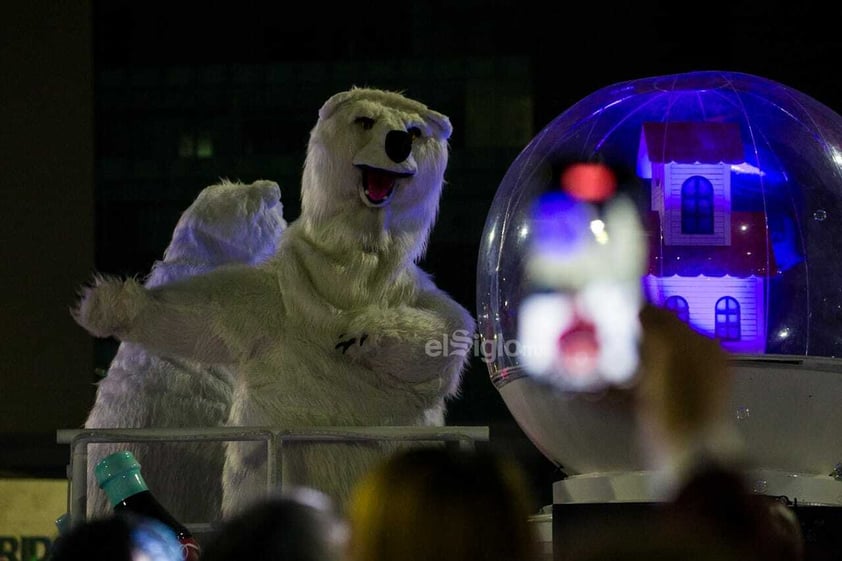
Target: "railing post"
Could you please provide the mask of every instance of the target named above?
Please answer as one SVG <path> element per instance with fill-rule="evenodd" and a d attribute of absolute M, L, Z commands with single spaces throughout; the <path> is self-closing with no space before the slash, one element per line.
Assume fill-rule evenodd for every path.
<path fill-rule="evenodd" d="M 277 484 L 278 478 L 276 472 L 278 463 L 277 461 L 278 439 L 278 432 L 273 430 L 269 434 L 266 448 L 267 460 L 266 464 L 267 468 L 267 489 L 273 489 Z"/>
<path fill-rule="evenodd" d="M 83 437 L 76 437 L 71 442 L 71 456 L 70 465 L 71 477 L 69 485 L 69 514 L 73 525 L 86 519 L 87 513 L 87 487 L 88 453 L 87 439 Z"/>

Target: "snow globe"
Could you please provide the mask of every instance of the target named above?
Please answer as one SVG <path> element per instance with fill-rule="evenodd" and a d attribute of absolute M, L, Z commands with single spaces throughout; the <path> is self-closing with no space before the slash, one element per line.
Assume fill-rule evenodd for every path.
<path fill-rule="evenodd" d="M 589 95 L 555 118 L 518 155 L 501 181 L 489 211 L 481 241 L 477 277 L 478 329 L 491 380 L 521 428 L 538 449 L 568 475 L 553 487 L 554 502 L 651 501 L 645 463 L 634 433 L 632 416 L 623 404 L 585 392 L 560 392 L 528 373 L 517 345 L 524 306 L 527 257 L 535 235 L 530 227 L 534 204 L 563 161 L 601 159 L 628 169 L 648 251 L 639 279 L 641 292 L 653 303 L 670 309 L 699 331 L 717 338 L 730 354 L 736 378 L 730 408 L 744 445 L 756 492 L 790 497 L 804 504 L 841 505 L 842 440 L 836 430 L 842 416 L 842 261 L 836 253 L 842 229 L 842 116 L 804 93 L 769 79 L 737 72 L 703 71 L 634 80 L 611 85 Z"/>

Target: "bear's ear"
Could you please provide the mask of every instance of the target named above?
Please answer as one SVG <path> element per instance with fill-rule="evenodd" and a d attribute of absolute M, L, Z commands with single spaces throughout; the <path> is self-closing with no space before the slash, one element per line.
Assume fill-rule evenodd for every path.
<path fill-rule="evenodd" d="M 452 126 L 448 117 L 441 113 L 428 109 L 424 113 L 424 117 L 426 121 L 430 126 L 434 137 L 439 140 L 447 140 L 450 138 L 452 131 Z"/>
<path fill-rule="evenodd" d="M 333 95 L 322 106 L 319 111 L 319 119 L 325 119 L 331 116 L 341 104 L 345 103 L 353 95 L 353 91 L 345 91 Z"/>

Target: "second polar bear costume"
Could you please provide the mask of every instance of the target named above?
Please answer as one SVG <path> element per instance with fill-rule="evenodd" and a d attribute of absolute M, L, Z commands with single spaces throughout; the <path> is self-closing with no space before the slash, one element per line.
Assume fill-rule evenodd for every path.
<path fill-rule="evenodd" d="M 396 92 L 357 87 L 328 98 L 310 135 L 303 173 L 301 214 L 284 232 L 276 255 L 257 267 L 229 267 L 166 286 L 147 288 L 133 280 L 100 279 L 84 290 L 73 316 L 93 335 L 137 342 L 161 353 L 236 367 L 236 383 L 229 424 L 244 426 L 434 426 L 443 425 L 446 401 L 457 393 L 476 324 L 468 311 L 442 290 L 417 264 L 425 251 L 437 214 L 443 187 L 451 125 L 448 117 Z M 384 452 L 373 444 L 285 445 L 283 482 L 311 485 L 332 495 L 342 506 L 357 477 Z M 223 479 L 223 516 L 229 517 L 265 494 L 267 475 L 265 445 L 235 441 L 228 446 Z"/>
<path fill-rule="evenodd" d="M 225 365 L 208 365 L 185 359 L 156 355 L 137 343 L 123 342 L 119 346 L 104 378 L 98 383 L 96 397 L 85 423 L 87 429 L 130 428 L 201 428 L 222 426 L 228 420 L 234 385 L 231 369 Z M 280 187 L 273 181 L 259 180 L 249 184 L 225 181 L 204 188 L 179 218 L 162 260 L 156 262 L 144 284 L 151 288 L 207 272 L 232 263 L 257 264 L 274 254 L 286 223 L 283 217 Z M 204 441 L 187 443 L 118 443 L 90 445 L 88 452 L 87 517 L 107 516 L 112 513 L 112 507 L 97 482 L 93 468 L 100 459 L 119 450 L 131 450 L 142 465 L 144 478 L 174 516 L 185 523 L 214 521 L 219 518 L 222 496 L 221 474 L 223 469 L 224 451 L 222 442 Z"/>

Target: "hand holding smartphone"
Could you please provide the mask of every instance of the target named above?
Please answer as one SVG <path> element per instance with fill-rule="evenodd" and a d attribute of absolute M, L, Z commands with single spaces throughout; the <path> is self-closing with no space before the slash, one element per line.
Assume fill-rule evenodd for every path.
<path fill-rule="evenodd" d="M 643 304 L 641 278 L 645 271 L 647 254 L 645 238 L 638 211 L 632 199 L 619 189 L 617 174 L 611 167 L 601 163 L 575 162 L 562 166 L 554 176 L 553 186 L 534 202 L 530 224 L 531 246 L 527 256 L 525 276 L 527 293 L 521 303 L 518 319 L 518 336 L 521 349 L 521 362 L 526 372 L 568 391 L 582 392 L 597 391 L 613 386 L 627 386 L 633 383 L 638 369 L 641 332 L 639 313 Z"/>

